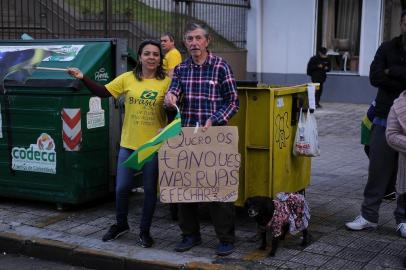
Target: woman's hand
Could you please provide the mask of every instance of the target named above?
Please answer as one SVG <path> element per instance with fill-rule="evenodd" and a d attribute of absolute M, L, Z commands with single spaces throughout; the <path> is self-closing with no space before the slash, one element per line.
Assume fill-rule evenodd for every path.
<path fill-rule="evenodd" d="M 68 74 L 69 74 L 75 78 L 80 79 L 80 80 L 83 79 L 83 73 L 77 68 L 73 68 L 74 67 L 70 68 L 67 68 L 67 70 Z"/>

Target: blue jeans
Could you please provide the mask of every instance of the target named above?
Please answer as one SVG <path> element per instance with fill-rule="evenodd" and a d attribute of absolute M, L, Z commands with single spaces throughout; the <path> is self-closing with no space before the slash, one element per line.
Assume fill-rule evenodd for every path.
<path fill-rule="evenodd" d="M 120 147 L 118 158 L 117 166 L 116 189 L 116 219 L 118 225 L 127 223 L 128 208 L 129 202 L 129 196 L 134 183 L 134 174 L 136 170 L 122 166 L 122 164 L 134 151 L 130 149 Z M 144 190 L 144 198 L 143 207 L 140 225 L 140 232 L 149 232 L 156 204 L 157 196 L 158 166 L 158 158 L 156 153 L 152 160 L 144 164 L 142 171 L 142 175 Z"/>

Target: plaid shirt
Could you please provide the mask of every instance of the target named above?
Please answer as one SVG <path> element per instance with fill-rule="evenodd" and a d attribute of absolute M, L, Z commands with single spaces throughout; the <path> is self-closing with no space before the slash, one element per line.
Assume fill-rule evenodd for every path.
<path fill-rule="evenodd" d="M 205 125 L 207 119 L 211 119 L 213 125 L 225 125 L 230 118 L 238 111 L 239 107 L 236 84 L 234 76 L 228 64 L 222 58 L 209 54 L 205 62 L 201 65 L 194 64 L 191 58 L 186 59 L 174 69 L 174 73 L 172 81 L 168 91 L 178 97 L 181 105 L 180 108 L 181 114 L 182 126 L 196 126 L 196 122 L 201 126 Z"/>

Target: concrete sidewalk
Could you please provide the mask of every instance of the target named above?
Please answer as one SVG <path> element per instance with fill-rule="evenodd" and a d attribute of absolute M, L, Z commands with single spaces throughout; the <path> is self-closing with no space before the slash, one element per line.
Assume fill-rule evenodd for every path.
<path fill-rule="evenodd" d="M 55 210 L 55 205 L 0 198 L 0 252 L 24 253 L 31 256 L 63 261 L 77 265 L 100 269 L 383 269 L 402 269 L 402 259 L 406 254 L 406 241 L 395 234 L 395 223 L 393 218 L 394 202 L 385 201 L 381 208 L 379 226 L 378 230 L 363 232 L 349 232 L 344 227 L 344 223 L 359 214 L 363 189 L 367 176 L 367 159 L 359 142 L 360 122 L 368 106 L 362 105 L 331 103 L 323 103 L 324 107 L 316 112 L 322 155 L 313 159 L 312 174 L 312 185 L 305 191 L 312 213 L 310 229 L 312 243 L 303 249 L 300 245 L 300 237 L 291 237 L 281 242 L 275 258 L 267 257 L 267 252 L 257 250 L 259 243 L 256 239 L 256 226 L 252 220 L 248 219 L 242 209 L 237 210 L 236 243 L 236 252 L 226 257 L 219 257 L 214 254 L 217 241 L 213 227 L 204 208 L 201 214 L 203 222 L 201 228 L 203 243 L 187 252 L 179 253 L 173 251 L 175 246 L 180 239 L 180 231 L 176 222 L 171 220 L 168 205 L 159 204 L 155 213 L 151 234 L 156 242 L 152 249 L 144 249 L 137 245 L 138 228 L 141 210 L 142 193 L 135 193 L 131 200 L 129 220 L 131 231 L 114 242 L 102 242 L 101 237 L 115 220 L 114 203 L 110 201 L 99 202 L 62 212 Z"/>

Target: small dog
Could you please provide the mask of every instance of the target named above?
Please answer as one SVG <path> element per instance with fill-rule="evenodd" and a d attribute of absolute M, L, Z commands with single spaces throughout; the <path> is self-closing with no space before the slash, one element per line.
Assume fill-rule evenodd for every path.
<path fill-rule="evenodd" d="M 247 199 L 245 203 L 249 216 L 255 219 L 261 234 L 261 244 L 259 249 L 265 250 L 267 246 L 266 235 L 267 230 L 269 230 L 272 236 L 272 249 L 268 256 L 274 256 L 278 247 L 279 239 L 284 239 L 287 232 L 294 234 L 301 230 L 303 235 L 302 246 L 306 246 L 308 243 L 308 231 L 307 233 L 308 222 L 310 218 L 308 207 L 303 195 L 296 193 L 277 193 L 277 199 L 273 200 L 272 198 L 264 196 L 256 196 Z M 291 223 L 293 221 L 288 217 L 293 217 L 295 218 L 293 226 Z"/>

